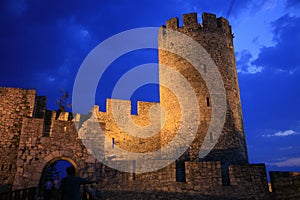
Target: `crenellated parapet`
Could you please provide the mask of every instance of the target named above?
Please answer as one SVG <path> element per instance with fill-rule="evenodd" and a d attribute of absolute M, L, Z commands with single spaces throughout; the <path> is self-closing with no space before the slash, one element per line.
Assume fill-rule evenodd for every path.
<path fill-rule="evenodd" d="M 131 102 L 126 100 L 107 99 L 107 104 L 106 112 L 100 111 L 99 106 L 95 105 L 88 114 L 75 114 L 67 112 L 62 112 L 47 110 L 44 112 L 43 106 L 39 106 L 38 112 L 36 112 L 36 117 L 24 118 L 22 125 L 22 129 L 20 137 L 23 145 L 24 144 L 28 143 L 29 138 L 38 138 L 43 144 L 53 140 L 63 141 L 71 138 L 80 140 L 80 136 L 78 134 L 85 122 L 92 130 L 105 135 L 102 142 L 104 146 L 104 151 L 106 151 L 106 156 L 110 155 L 109 150 L 111 150 L 112 142 L 119 147 L 132 152 L 151 152 L 161 148 L 161 132 L 160 134 L 161 126 L 160 121 L 156 121 L 157 118 L 160 119 L 160 113 L 156 109 L 160 107 L 158 103 L 146 102 L 137 102 L 138 115 L 131 114 Z M 145 126 L 149 128 L 146 130 L 154 131 L 151 137 L 141 138 L 138 135 Z M 116 160 L 123 160 L 127 158 L 117 155 Z M 44 98 L 38 98 L 40 102 L 44 102 Z M 125 127 L 121 125 L 131 124 L 131 126 Z M 45 105 L 44 103 L 36 103 L 36 105 Z M 156 129 L 150 127 L 155 125 Z"/>
<path fill-rule="evenodd" d="M 197 13 L 191 13 L 189 14 L 183 14 L 182 17 L 182 21 L 183 25 L 179 27 L 179 18 L 175 17 L 170 19 L 166 21 L 166 27 L 167 29 L 180 30 L 197 31 L 202 32 L 207 31 L 224 33 L 228 34 L 232 37 L 231 31 L 231 27 L 229 24 L 228 20 L 222 17 L 217 18 L 215 14 L 207 13 L 203 13 L 202 16 L 202 23 L 198 23 L 198 17 Z"/>
<path fill-rule="evenodd" d="M 146 152 L 150 152 L 161 149 L 160 140 L 161 140 L 160 135 L 161 126 L 160 121 L 156 121 L 160 118 L 160 113 L 155 111 L 159 103 L 141 102 L 137 102 L 137 107 L 138 113 L 135 115 L 131 114 L 131 102 L 127 100 L 107 99 L 106 108 L 106 112 L 99 111 L 99 107 L 94 107 L 93 112 L 97 117 L 100 122 L 105 124 L 105 143 L 106 155 L 115 154 L 115 152 L 111 152 L 112 143 L 113 143 L 120 148 L 130 152 L 135 152 L 139 153 Z M 145 131 L 154 131 L 152 135 L 148 137 L 143 137 L 139 134 Z M 120 156 L 116 153 L 116 159 L 129 159 L 122 156 Z M 153 129 L 150 127 L 155 127 Z"/>

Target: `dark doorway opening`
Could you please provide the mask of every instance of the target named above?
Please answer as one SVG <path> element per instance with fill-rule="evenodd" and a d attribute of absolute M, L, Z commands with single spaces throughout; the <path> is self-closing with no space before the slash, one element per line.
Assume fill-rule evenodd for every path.
<path fill-rule="evenodd" d="M 73 165 L 77 170 L 77 166 L 74 166 L 74 162 L 73 161 L 69 159 L 57 158 L 58 159 L 54 159 L 48 163 L 46 165 L 43 170 L 40 180 L 38 191 L 38 195 L 41 197 L 44 197 L 44 199 L 53 200 L 57 199 L 58 189 L 60 185 L 60 180 L 68 175 L 66 173 L 66 168 Z"/>

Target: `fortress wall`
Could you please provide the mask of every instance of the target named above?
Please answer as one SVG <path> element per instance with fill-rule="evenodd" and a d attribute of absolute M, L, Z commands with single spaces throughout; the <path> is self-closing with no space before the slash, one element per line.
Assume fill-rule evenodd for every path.
<path fill-rule="evenodd" d="M 219 162 L 185 162 L 186 182 L 176 182 L 175 177 L 176 171 L 175 163 L 172 164 L 158 171 L 142 174 L 133 174 L 114 171 L 113 169 L 105 167 L 105 178 L 102 176 L 103 183 L 101 186 L 102 197 L 118 199 L 118 195 L 123 194 L 127 197 L 133 199 L 139 199 L 141 194 L 143 199 L 150 199 L 154 197 L 158 198 L 173 199 L 246 199 L 271 199 L 267 186 L 267 180 L 265 174 L 265 166 L 263 165 L 230 166 L 230 177 L 231 183 L 227 186 L 222 186 L 221 163 Z M 118 161 L 122 163 L 127 161 Z"/>
<path fill-rule="evenodd" d="M 22 119 L 21 135 L 19 141 L 19 147 L 17 155 L 16 170 L 13 189 L 17 189 L 32 186 L 38 186 L 44 167 L 57 160 L 62 159 L 66 159 L 73 162 L 77 168 L 78 166 L 80 176 L 92 179 L 102 180 L 99 188 L 103 192 L 103 196 L 113 196 L 122 193 L 126 194 L 136 199 L 142 194 L 143 198 L 162 197 L 177 199 L 198 199 L 200 195 L 204 198 L 215 198 L 222 199 L 224 196 L 233 198 L 240 197 L 261 197 L 268 198 L 268 194 L 263 192 L 265 176 L 264 166 L 229 166 L 229 171 L 230 185 L 226 186 L 222 186 L 222 167 L 221 162 L 188 162 L 184 163 L 184 167 L 185 181 L 177 182 L 177 163 L 173 163 L 166 167 L 157 171 L 142 174 L 134 173 L 137 166 L 132 160 L 115 160 L 109 161 L 123 165 L 132 165 L 132 172 L 128 173 L 115 170 L 100 163 L 89 152 L 82 143 L 78 135 L 84 140 L 85 135 L 79 130 L 78 134 L 75 126 L 80 120 L 80 118 L 84 119 L 81 128 L 85 128 L 89 137 L 98 133 L 94 131 L 94 126 L 99 126 L 106 131 L 109 130 L 113 132 L 104 122 L 112 122 L 110 118 L 111 114 L 99 112 L 99 107 L 96 106 L 89 115 L 76 115 L 74 120 L 70 120 L 69 113 L 60 113 L 60 116 L 56 116 L 56 112 L 52 111 L 47 111 L 44 119 L 27 117 Z M 156 104 L 139 102 L 140 115 L 136 116 L 130 116 L 139 123 L 143 121 L 138 117 L 145 118 L 145 122 L 149 123 L 149 108 Z M 148 160 L 145 164 L 151 168 L 154 161 Z M 104 144 L 104 138 L 94 137 L 101 140 L 99 144 Z M 93 120 L 87 120 L 93 114 L 97 117 Z M 52 127 L 48 134 L 45 134 L 47 131 L 46 126 Z M 104 152 L 100 153 L 104 159 Z M 102 122 L 99 125 L 99 118 Z M 100 150 L 105 148 L 100 146 Z M 95 139 L 92 138 L 88 142 Z M 124 110 L 130 110 L 130 108 Z"/>
<path fill-rule="evenodd" d="M 130 173 L 122 172 L 103 165 L 102 172 L 103 172 L 99 179 L 101 182 L 99 189 L 102 191 L 108 188 L 112 191 L 118 191 L 131 190 L 135 190 L 131 187 L 132 183 L 132 174 Z M 127 161 L 123 161 L 121 162 L 125 162 Z"/>
<path fill-rule="evenodd" d="M 198 186 L 204 188 L 211 189 L 222 186 L 221 164 L 220 162 L 219 162 L 187 162 L 185 163 L 186 173 L 186 182 L 191 185 Z"/>
<path fill-rule="evenodd" d="M 136 200 L 142 193 L 144 198 L 156 196 L 177 199 L 198 199 L 200 195 L 207 199 L 212 198 L 222 199 L 224 196 L 232 198 L 241 197 L 261 197 L 260 199 L 268 199 L 268 194 L 264 192 L 263 184 L 266 177 L 264 173 L 265 167 L 261 165 L 229 166 L 230 186 L 222 186 L 222 171 L 220 162 L 186 162 L 184 171 L 186 176 L 186 182 L 176 182 L 176 162 L 164 168 L 154 172 L 141 174 L 133 173 L 135 166 L 134 161 L 130 160 L 112 160 L 111 162 L 120 165 L 132 165 L 132 173 L 121 172 L 101 164 L 92 157 L 77 136 L 75 126 L 76 121 L 71 121 L 53 120 L 52 134 L 48 136 L 43 135 L 43 128 L 44 124 L 43 119 L 25 118 L 23 121 L 22 134 L 20 140 L 20 146 L 18 156 L 17 171 L 14 185 L 14 189 L 31 186 L 36 186 L 40 180 L 42 171 L 45 166 L 54 159 L 65 158 L 69 158 L 74 161 L 80 170 L 81 177 L 83 177 L 101 180 L 99 188 L 104 196 L 117 198 L 116 194 L 124 193 Z M 100 123 L 98 122 L 87 121 L 83 123 L 89 123 L 89 127 L 94 127 L 93 123 Z M 153 161 L 150 160 L 144 164 L 150 167 Z M 62 116 L 67 116 L 65 112 Z M 106 129 L 103 124 L 102 128 Z M 175 195 L 179 193 L 183 195 Z M 133 191 L 139 191 L 138 193 Z"/>
<path fill-rule="evenodd" d="M 157 189 L 157 190 L 161 190 L 165 187 L 167 187 L 176 182 L 175 173 L 175 165 L 174 163 L 162 169 L 153 172 L 143 173 L 122 172 L 111 168 L 106 166 L 102 166 L 102 175 L 98 178 L 100 178 L 101 182 L 100 190 L 111 191 L 149 191 Z M 121 160 L 119 161 L 109 161 L 110 165 L 124 165 L 131 166 L 133 171 L 135 168 L 135 161 L 127 161 Z M 151 165 L 151 162 L 146 162 L 146 166 Z"/>
<path fill-rule="evenodd" d="M 156 122 L 157 132 L 154 131 L 150 137 L 140 138 L 140 133 L 144 133 L 146 131 L 142 131 L 142 128 L 151 125 L 150 117 L 149 112 L 151 107 L 157 105 L 157 103 L 142 102 L 138 102 L 138 115 L 131 115 L 131 102 L 123 100 L 107 99 L 107 107 L 106 112 L 100 112 L 96 106 L 96 114 L 100 122 L 104 123 L 106 124 L 104 132 L 105 132 L 105 142 L 106 155 L 111 154 L 116 154 L 116 160 L 122 160 L 127 159 L 131 160 L 131 158 L 126 156 L 120 155 L 112 149 L 112 143 L 113 137 L 115 146 L 120 148 L 126 151 L 131 152 L 139 153 L 152 152 L 160 149 L 160 134 L 159 130 L 161 129 L 160 121 Z M 121 125 L 129 125 L 128 121 L 132 120 L 133 126 L 124 127 Z M 112 106 L 116 107 L 116 111 L 113 116 Z M 116 121 L 121 122 L 117 125 Z M 155 130 L 151 128 L 147 130 Z M 136 133 L 137 137 L 133 135 Z M 154 116 L 159 118 L 159 116 Z"/>
<path fill-rule="evenodd" d="M 35 103 L 35 108 L 34 117 L 39 118 L 44 118 L 46 114 L 47 109 L 46 106 L 46 96 L 37 96 Z"/>
<path fill-rule="evenodd" d="M 273 192 L 276 199 L 300 199 L 300 173 L 298 172 L 270 172 L 272 191 Z"/>
<path fill-rule="evenodd" d="M 36 95 L 36 90 L 27 90 L 15 88 L 2 88 L 1 86 L 0 91 L 0 147 L 0 186 L 0 191 L 3 190 L 9 189 L 9 188 L 13 181 L 16 170 L 16 159 L 18 150 L 19 142 L 21 131 L 22 121 L 24 117 L 32 117 L 34 112 L 34 108 Z"/>
<path fill-rule="evenodd" d="M 234 188 L 236 195 L 242 194 L 249 197 L 253 196 L 253 198 L 255 197 L 259 197 L 263 199 L 266 198 L 270 198 L 270 194 L 268 188 L 268 182 L 266 174 L 266 168 L 264 164 L 253 164 L 249 165 L 237 165 L 229 166 L 229 172 L 230 186 Z"/>
<path fill-rule="evenodd" d="M 153 172 L 139 174 L 135 174 L 135 180 L 145 182 L 149 182 L 148 186 L 146 183 L 147 188 L 148 187 L 152 187 L 150 186 L 156 185 L 156 187 L 169 183 L 176 182 L 176 168 L 175 163 L 172 163 L 164 168 Z M 151 161 L 144 163 L 147 165 L 150 167 L 151 167 L 151 162 L 160 162 L 156 160 L 157 161 Z"/>

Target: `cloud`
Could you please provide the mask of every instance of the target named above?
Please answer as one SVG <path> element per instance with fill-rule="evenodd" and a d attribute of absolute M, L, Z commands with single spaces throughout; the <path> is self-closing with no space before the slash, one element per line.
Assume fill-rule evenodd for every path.
<path fill-rule="evenodd" d="M 259 73 L 263 71 L 263 67 L 252 65 L 251 62 L 253 58 L 253 57 L 250 51 L 246 50 L 239 52 L 236 54 L 237 60 L 237 69 L 238 73 L 243 74 L 255 74 Z"/>
<path fill-rule="evenodd" d="M 295 135 L 296 135 L 300 134 L 292 130 L 287 130 L 285 131 L 279 131 L 272 134 L 268 134 L 262 136 L 264 137 L 283 137 Z"/>
<path fill-rule="evenodd" d="M 267 1 L 263 1 L 262 4 L 262 9 L 267 10 L 274 9 L 277 5 L 278 4 L 277 0 L 269 0 Z"/>
<path fill-rule="evenodd" d="M 297 144 L 293 145 L 290 145 L 282 147 L 279 148 L 280 151 L 288 151 L 292 150 L 295 151 L 299 151 L 300 150 L 300 146 Z"/>
<path fill-rule="evenodd" d="M 294 148 L 291 146 L 286 146 L 288 147 L 283 147 L 279 148 L 279 150 L 284 151 L 288 150 L 292 150 Z"/>
<path fill-rule="evenodd" d="M 273 70 L 277 72 L 287 72 L 290 74 L 300 68 L 299 51 L 300 53 L 300 26 L 298 26 L 300 23 L 300 17 L 291 16 L 287 14 L 281 17 L 272 23 L 273 33 L 273 40 L 276 45 L 267 47 L 265 46 L 262 47 L 258 56 L 255 60 L 250 63 L 253 65 Z"/>
<path fill-rule="evenodd" d="M 294 158 L 290 158 L 286 160 L 278 162 L 270 163 L 268 164 L 271 165 L 279 167 L 300 167 L 300 157 L 296 157 Z"/>
<path fill-rule="evenodd" d="M 249 67 L 244 71 L 240 71 L 240 73 L 245 74 L 256 74 L 262 72 L 263 68 L 262 67 L 252 66 L 254 65 L 249 65 Z"/>

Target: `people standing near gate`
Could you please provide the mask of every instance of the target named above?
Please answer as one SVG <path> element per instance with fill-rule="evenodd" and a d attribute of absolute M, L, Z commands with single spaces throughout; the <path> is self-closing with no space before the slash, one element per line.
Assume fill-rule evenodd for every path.
<path fill-rule="evenodd" d="M 87 180 L 77 176 L 75 176 L 75 167 L 73 166 L 71 166 L 66 169 L 66 171 L 68 176 L 64 178 L 61 180 L 60 191 L 61 199 L 64 200 L 79 200 L 81 199 L 80 190 L 80 185 L 96 183 L 98 183 L 99 182 Z"/>
<path fill-rule="evenodd" d="M 48 177 L 45 183 L 44 188 L 45 189 L 44 192 L 44 198 L 45 200 L 49 200 L 51 197 L 53 187 L 53 183 L 52 182 Z"/>
<path fill-rule="evenodd" d="M 60 183 L 60 179 L 58 175 L 57 174 L 54 181 L 53 182 L 53 186 L 54 184 L 53 189 L 53 194 L 55 195 L 53 195 L 55 198 L 57 200 L 59 199 L 59 193 Z"/>

